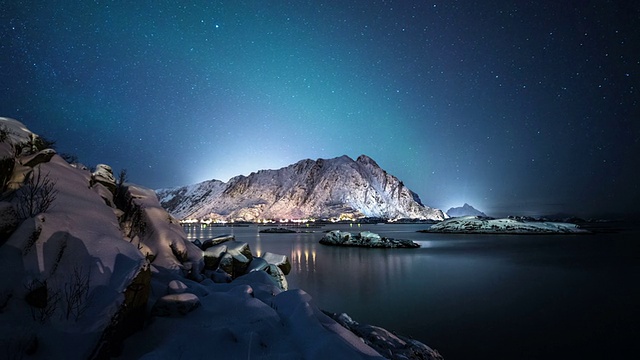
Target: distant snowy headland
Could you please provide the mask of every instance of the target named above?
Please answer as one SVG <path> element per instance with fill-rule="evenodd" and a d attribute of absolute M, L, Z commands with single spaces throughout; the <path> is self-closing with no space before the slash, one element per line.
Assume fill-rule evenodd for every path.
<path fill-rule="evenodd" d="M 419 232 L 440 233 L 505 234 L 587 234 L 591 232 L 571 223 L 526 221 L 508 218 L 497 219 L 479 216 L 465 216 L 445 220 L 439 223 L 432 225 L 429 229 L 419 230 Z"/>

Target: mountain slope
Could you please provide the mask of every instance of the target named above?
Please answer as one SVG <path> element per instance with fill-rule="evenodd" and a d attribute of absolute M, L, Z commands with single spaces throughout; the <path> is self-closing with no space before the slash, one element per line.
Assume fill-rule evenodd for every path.
<path fill-rule="evenodd" d="M 202 219 L 206 218 L 230 220 L 289 219 L 338 217 L 345 214 L 356 217 L 380 217 L 392 219 L 403 218 L 432 219 L 444 220 L 442 211 L 424 206 L 416 194 L 404 186 L 402 182 L 379 167 L 376 161 L 362 154 L 355 161 L 346 155 L 332 159 L 304 160 L 277 170 L 262 170 L 247 176 L 237 176 L 224 183 L 216 180 L 206 181 L 198 184 L 170 189 L 156 190 L 162 206 L 175 216 L 184 219 Z"/>
<path fill-rule="evenodd" d="M 482 216 L 486 217 L 487 215 L 481 211 L 480 211 L 476 209 L 472 206 L 466 203 L 461 207 L 452 207 L 445 213 L 450 217 L 475 216 Z"/>

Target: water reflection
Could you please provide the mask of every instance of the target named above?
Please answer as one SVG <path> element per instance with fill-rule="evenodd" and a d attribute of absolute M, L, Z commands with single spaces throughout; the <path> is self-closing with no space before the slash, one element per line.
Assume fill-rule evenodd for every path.
<path fill-rule="evenodd" d="M 317 255 L 316 251 L 315 244 L 296 242 L 293 246 L 289 257 L 293 269 L 298 273 L 314 273 L 316 270 L 316 259 Z"/>
<path fill-rule="evenodd" d="M 233 234 L 238 241 L 246 242 L 258 257 L 266 252 L 288 255 L 293 269 L 287 277 L 290 287 L 304 289 L 322 309 L 348 313 L 356 319 L 410 335 L 440 350 L 446 358 L 471 358 L 475 357 L 518 358 L 525 352 L 532 358 L 573 358 L 592 350 L 592 339 L 597 338 L 602 353 L 632 344 L 637 331 L 639 292 L 633 285 L 640 282 L 637 234 L 599 234 L 587 236 L 480 236 L 427 234 L 414 232 L 425 227 L 420 225 L 396 225 L 328 226 L 311 233 L 283 234 L 259 234 L 260 227 L 205 227 L 198 225 L 184 226 L 189 240 L 204 239 L 225 234 Z M 372 231 L 383 236 L 415 240 L 422 245 L 420 249 L 370 249 L 330 247 L 318 244 L 326 229 L 349 231 Z M 499 344 L 500 354 L 496 355 L 496 347 L 487 348 L 487 344 Z M 621 331 L 610 332 L 613 327 Z"/>

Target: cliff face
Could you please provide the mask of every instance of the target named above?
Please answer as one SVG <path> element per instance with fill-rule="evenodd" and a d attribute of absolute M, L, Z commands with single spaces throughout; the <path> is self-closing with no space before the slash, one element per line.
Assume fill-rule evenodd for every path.
<path fill-rule="evenodd" d="M 331 159 L 303 160 L 289 166 L 276 170 L 262 170 L 247 176 L 238 176 L 230 179 L 228 183 L 213 180 L 179 188 L 158 190 L 157 193 L 163 206 L 177 218 L 207 218 L 251 221 L 261 219 L 329 218 L 343 215 L 390 218 L 445 219 L 442 211 L 425 206 L 421 202 L 419 197 L 394 176 L 387 173 L 372 158 L 362 155 L 355 160 L 345 156 Z"/>

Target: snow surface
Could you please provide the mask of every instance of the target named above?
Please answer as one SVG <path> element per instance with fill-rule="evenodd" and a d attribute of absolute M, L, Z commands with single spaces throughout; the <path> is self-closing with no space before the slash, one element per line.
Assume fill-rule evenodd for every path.
<path fill-rule="evenodd" d="M 122 359 L 202 359 L 206 358 L 237 359 L 384 359 L 359 338 L 321 312 L 308 294 L 301 290 L 281 291 L 264 271 L 255 271 L 243 276 L 228 284 L 198 283 L 186 279 L 187 293 L 197 294 L 201 305 L 182 317 L 156 317 L 143 332 L 139 332 L 125 341 Z"/>
<path fill-rule="evenodd" d="M 123 300 L 123 292 L 144 265 L 144 257 L 136 247 L 123 239 L 115 213 L 90 186 L 91 173 L 74 168 L 57 155 L 53 155 L 49 161 L 36 165 L 34 169 L 19 165 L 26 158 L 31 158 L 33 154 L 24 151 L 17 159 L 14 172 L 37 171 L 55 181 L 56 199 L 46 212 L 24 220 L 0 248 L 0 262 L 2 269 L 0 280 L 0 303 L 6 302 L 0 314 L 0 340 L 0 353 L 13 352 L 29 338 L 37 337 L 38 350 L 32 358 L 46 358 L 60 354 L 69 354 L 70 358 L 86 358 Z M 87 307 L 84 315 L 75 321 L 64 316 L 64 302 L 60 299 L 56 311 L 44 323 L 34 320 L 32 314 L 34 310 L 23 300 L 27 294 L 27 288 L 36 281 L 47 282 L 50 297 L 57 291 L 60 298 L 64 296 L 65 287 L 70 285 L 74 271 L 89 278 Z M 28 142 L 33 135 L 20 123 L 1 119 L 0 124 L 10 128 L 12 145 L 18 145 Z M 12 203 L 19 201 L 14 197 Z"/>
<path fill-rule="evenodd" d="M 582 229 L 576 224 L 555 222 L 544 222 L 524 221 L 507 218 L 498 219 L 476 216 L 464 216 L 445 220 L 430 227 L 425 232 L 464 233 L 486 233 L 531 234 L 542 233 L 546 234 L 559 233 L 577 233 L 575 234 L 590 233 L 586 230 Z"/>

